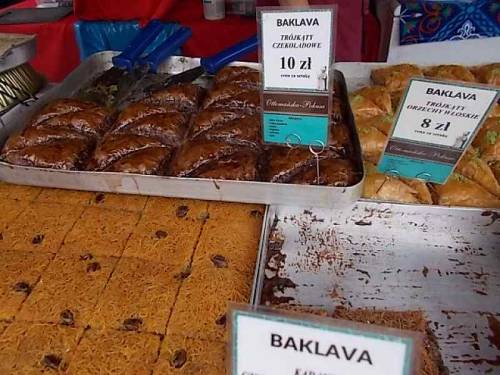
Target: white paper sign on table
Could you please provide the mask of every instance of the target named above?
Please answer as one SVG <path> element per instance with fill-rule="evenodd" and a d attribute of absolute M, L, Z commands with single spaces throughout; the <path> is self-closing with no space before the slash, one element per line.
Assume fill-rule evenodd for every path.
<path fill-rule="evenodd" d="M 314 318 L 304 318 L 259 311 L 240 310 L 236 308 L 231 311 L 231 341 L 232 375 L 239 375 L 362 375 L 404 375 L 413 374 L 414 366 L 413 360 L 416 349 L 416 336 L 410 335 L 401 331 L 364 329 L 354 324 L 350 326 L 344 322 L 330 319 L 328 323 L 319 322 Z"/>

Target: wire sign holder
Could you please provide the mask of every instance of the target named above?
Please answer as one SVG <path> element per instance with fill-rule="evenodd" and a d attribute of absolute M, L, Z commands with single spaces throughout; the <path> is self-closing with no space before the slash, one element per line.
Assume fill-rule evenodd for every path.
<path fill-rule="evenodd" d="M 260 45 L 260 61 L 262 65 L 262 131 L 264 143 L 287 145 L 291 147 L 309 147 L 315 156 L 319 166 L 319 155 L 316 149 L 321 144 L 320 154 L 328 143 L 333 85 L 333 62 L 336 18 L 336 6 L 297 8 L 280 8 L 266 7 L 258 9 L 258 14 Z"/>

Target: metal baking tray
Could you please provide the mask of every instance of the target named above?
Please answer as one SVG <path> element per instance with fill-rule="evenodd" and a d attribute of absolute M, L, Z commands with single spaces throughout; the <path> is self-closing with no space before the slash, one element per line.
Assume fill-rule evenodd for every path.
<path fill-rule="evenodd" d="M 500 373 L 500 211 L 469 209 L 450 209 L 442 207 L 363 202 L 358 202 L 352 209 L 335 211 L 324 209 L 303 210 L 298 208 L 270 206 L 266 213 L 253 298 L 253 304 L 286 304 L 332 310 L 337 306 L 385 309 L 400 311 L 419 309 L 425 312 L 430 322 L 430 327 L 438 339 L 444 361 L 451 373 L 462 374 Z"/>
<path fill-rule="evenodd" d="M 2 72 L 27 62 L 35 56 L 36 52 L 36 37 L 32 35 L 1 33 L 0 34 L 0 42 L 6 46 L 11 45 L 11 46 L 0 51 L 0 72 Z"/>
<path fill-rule="evenodd" d="M 64 171 L 18 166 L 0 162 L 0 180 L 20 184 L 71 189 L 161 196 L 250 203 L 291 205 L 305 207 L 323 207 L 338 208 L 350 206 L 360 197 L 364 178 L 356 185 L 349 187 L 333 187 L 306 185 L 281 184 L 262 182 L 247 182 L 237 181 L 138 175 L 121 173 L 77 171 Z M 10 135 L 21 130 L 29 118 L 45 104 L 54 99 L 73 96 L 91 79 L 112 66 L 111 58 L 115 53 L 107 51 L 93 55 L 85 61 L 59 85 L 55 87 L 29 108 L 18 106 L 3 116 L 0 131 L 0 145 Z M 199 65 L 199 59 L 182 57 L 173 57 L 160 67 L 159 72 L 175 74 Z M 359 161 L 361 157 L 358 138 L 354 136 L 354 144 Z M 258 68 L 259 64 L 245 63 L 236 63 L 232 65 L 243 65 Z M 356 134 L 354 124 L 351 120 L 352 131 Z"/>

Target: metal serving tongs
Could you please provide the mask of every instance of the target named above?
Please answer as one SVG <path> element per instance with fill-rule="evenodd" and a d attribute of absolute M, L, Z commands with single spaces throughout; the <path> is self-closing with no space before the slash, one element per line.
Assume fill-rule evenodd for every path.
<path fill-rule="evenodd" d="M 143 28 L 122 53 L 112 58 L 113 67 L 107 70 L 80 91 L 78 96 L 83 99 L 91 100 L 108 107 L 112 107 L 116 105 L 118 96 L 124 94 L 133 81 L 137 79 L 139 73 L 137 65 L 140 57 L 151 43 L 156 39 L 165 26 L 159 20 L 152 20 L 147 26 Z M 191 35 L 191 30 L 182 26 L 147 56 L 147 61 L 154 65 L 159 63 L 168 57 L 186 41 Z M 141 69 L 141 72 L 145 71 L 145 67 Z"/>
<path fill-rule="evenodd" d="M 157 20 L 153 20 L 140 30 L 138 34 L 120 54 L 112 58 L 113 66 L 102 73 L 81 89 L 78 95 L 81 99 L 91 100 L 103 105 L 110 106 L 114 101 L 120 80 L 134 67 L 137 60 L 140 56 L 157 37 L 161 32 L 164 27 L 161 22 Z"/>
<path fill-rule="evenodd" d="M 146 56 L 139 58 L 136 63 L 125 77 L 120 82 L 118 86 L 118 90 L 114 104 L 114 107 L 121 109 L 126 103 L 130 101 L 130 93 L 142 85 L 147 81 L 148 76 L 152 76 L 156 75 L 158 67 L 163 61 L 169 57 L 191 37 L 192 33 L 191 29 L 186 27 L 181 27 L 150 53 Z"/>
<path fill-rule="evenodd" d="M 194 68 L 175 75 L 172 75 L 161 81 L 147 86 L 142 90 L 132 90 L 134 93 L 134 100 L 139 100 L 146 96 L 147 96 L 154 92 L 178 83 L 185 83 L 193 81 L 205 74 L 212 75 L 218 72 L 223 67 L 256 50 L 258 45 L 258 41 L 257 36 L 253 36 L 214 55 L 206 58 L 201 58 L 200 62 L 200 66 Z"/>

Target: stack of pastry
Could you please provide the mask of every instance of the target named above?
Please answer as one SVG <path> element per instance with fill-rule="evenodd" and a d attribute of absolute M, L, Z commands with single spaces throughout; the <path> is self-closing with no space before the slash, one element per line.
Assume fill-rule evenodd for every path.
<path fill-rule="evenodd" d="M 107 110 L 92 103 L 69 99 L 61 99 L 52 102 L 36 115 L 22 132 L 9 138 L 2 151 L 2 157 L 5 161 L 15 164 L 34 167 L 50 168 L 70 170 L 80 169 L 85 166 L 90 152 L 95 144 L 109 127 L 110 122 L 110 116 Z"/>
<path fill-rule="evenodd" d="M 262 149 L 260 132 L 261 126 L 259 109 L 260 103 L 259 84 L 260 80 L 258 71 L 244 67 L 237 68 L 225 68 L 214 78 L 214 85 L 202 105 L 202 110 L 194 116 L 189 133 L 186 140 L 179 150 L 171 165 L 170 174 L 174 176 L 224 179 L 237 180 L 259 180 L 259 161 L 262 154 Z"/>
<path fill-rule="evenodd" d="M 367 173 L 363 196 L 367 198 L 408 203 L 434 204 L 456 206 L 489 207 L 500 207 L 500 105 L 496 104 L 489 117 L 482 127 L 446 184 L 442 185 L 424 183 L 420 181 L 395 178 L 378 173 L 376 167 L 386 144 L 391 129 L 394 112 L 398 106 L 403 91 L 411 78 L 417 77 L 479 83 L 500 86 L 500 77 L 499 73 L 500 64 L 496 63 L 469 69 L 458 65 L 443 65 L 431 67 L 425 70 L 411 64 L 404 64 L 373 70 L 371 75 L 374 85 L 363 88 L 351 94 L 350 100 L 356 123 Z"/>
<path fill-rule="evenodd" d="M 197 110 L 204 91 L 199 86 L 192 84 L 179 84 L 156 92 L 142 101 L 131 104 L 121 112 L 109 132 L 97 146 L 92 159 L 87 169 L 101 171 L 122 172 L 144 174 L 164 174 L 168 163 L 174 150 L 182 141 L 187 130 L 190 115 Z"/>

